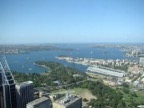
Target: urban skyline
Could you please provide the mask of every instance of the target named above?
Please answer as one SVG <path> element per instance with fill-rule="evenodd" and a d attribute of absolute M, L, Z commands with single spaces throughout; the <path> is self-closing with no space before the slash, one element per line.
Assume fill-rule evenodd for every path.
<path fill-rule="evenodd" d="M 143 32 L 144 24 L 144 15 L 143 13 L 144 9 L 143 4 L 144 6 L 144 0 L 121 0 L 117 1 L 113 0 L 108 0 L 84 1 L 80 0 L 78 1 L 74 0 L 68 1 L 64 0 L 60 1 L 56 0 L 57 1 L 40 1 L 36 0 L 16 1 L 17 0 L 12 1 L 0 1 L 0 30 L 1 28 L 0 37 L 0 44 L 8 44 L 31 43 L 88 43 L 86 42 L 101 43 L 105 42 L 108 43 L 143 43 L 144 37 L 144 30 Z"/>

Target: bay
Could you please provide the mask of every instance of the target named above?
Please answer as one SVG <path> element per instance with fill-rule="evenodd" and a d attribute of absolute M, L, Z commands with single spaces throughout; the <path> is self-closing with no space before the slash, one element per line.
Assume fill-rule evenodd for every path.
<path fill-rule="evenodd" d="M 39 67 L 34 65 L 33 63 L 36 61 L 50 61 L 59 62 L 65 65 L 65 66 L 69 66 L 80 70 L 84 72 L 86 71 L 87 67 L 79 64 L 69 63 L 63 60 L 59 60 L 54 57 L 62 55 L 67 56 L 68 56 L 76 58 L 87 58 L 104 59 L 115 59 L 113 60 L 120 59 L 132 59 L 134 58 L 126 57 L 125 54 L 118 48 L 93 48 L 91 47 L 87 44 L 56 44 L 52 45 L 61 48 L 69 48 L 74 50 L 57 50 L 39 51 L 30 51 L 29 53 L 25 54 L 7 54 L 6 57 L 9 65 L 12 71 L 13 70 L 18 72 L 29 73 L 41 73 L 49 70 L 46 69 L 41 67 Z"/>

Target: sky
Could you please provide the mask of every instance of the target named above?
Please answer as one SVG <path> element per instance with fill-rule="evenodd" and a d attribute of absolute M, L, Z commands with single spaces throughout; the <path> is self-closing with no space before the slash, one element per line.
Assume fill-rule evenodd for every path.
<path fill-rule="evenodd" d="M 30 43 L 92 43 L 144 43 L 144 0 L 0 0 L 0 44 L 9 44 Z"/>

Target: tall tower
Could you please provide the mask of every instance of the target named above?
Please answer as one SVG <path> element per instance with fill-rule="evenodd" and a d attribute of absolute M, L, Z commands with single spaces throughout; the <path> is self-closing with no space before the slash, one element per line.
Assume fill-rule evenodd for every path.
<path fill-rule="evenodd" d="M 17 103 L 16 95 L 16 91 L 14 78 L 11 72 L 7 62 L 4 56 L 1 60 L 0 58 L 0 108 L 17 108 L 17 104 L 16 101 Z"/>
<path fill-rule="evenodd" d="M 16 84 L 17 94 L 17 108 L 26 108 L 26 104 L 34 100 L 34 86 L 32 81 L 28 81 L 26 82 L 21 83 L 17 85 Z"/>

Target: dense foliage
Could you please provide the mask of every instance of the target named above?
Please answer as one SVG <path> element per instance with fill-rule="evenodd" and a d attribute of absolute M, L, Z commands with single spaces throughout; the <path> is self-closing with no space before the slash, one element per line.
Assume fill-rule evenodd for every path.
<path fill-rule="evenodd" d="M 79 72 L 81 71 L 68 67 L 67 67 L 62 64 L 55 62 L 51 62 L 38 61 L 38 62 L 34 63 L 39 66 L 43 66 L 47 67 L 49 71 L 42 74 L 34 73 L 27 73 L 29 74 L 21 73 L 13 72 L 15 80 L 18 82 L 22 82 L 30 80 L 34 82 L 35 87 L 39 87 L 45 85 L 49 86 L 53 86 L 57 85 L 53 82 L 55 81 L 59 82 L 60 85 L 75 83 L 79 81 L 81 81 L 85 79 L 86 79 L 86 74 L 83 72 Z M 78 77 L 74 77 L 75 74 L 77 74 L 80 76 Z"/>
<path fill-rule="evenodd" d="M 98 81 L 96 82 L 88 81 L 82 84 L 81 85 L 82 88 L 88 88 L 93 94 L 94 95 L 98 98 L 96 99 L 92 99 L 89 103 L 89 105 L 95 108 L 125 108 L 127 107 L 126 102 L 123 97 L 123 94 L 117 90 L 111 88 Z M 138 105 L 133 103 L 131 103 L 131 106 L 129 107 L 134 108 Z"/>
<path fill-rule="evenodd" d="M 104 108 L 108 106 L 110 106 L 114 108 L 117 108 L 117 106 L 121 106 L 122 108 L 125 107 L 125 103 L 123 102 L 122 97 L 120 93 L 116 93 L 115 90 L 111 89 L 110 87 L 106 86 L 100 82 L 86 82 L 88 83 L 84 83 L 82 86 L 82 87 L 90 89 L 95 96 L 97 96 L 98 99 L 92 99 L 89 104 L 90 105 L 97 108 Z"/>
<path fill-rule="evenodd" d="M 48 77 L 41 74 L 35 73 L 27 73 L 29 74 L 24 73 L 14 72 L 13 73 L 16 83 L 19 83 L 27 81 L 33 81 L 34 82 L 34 86 L 37 87 L 43 86 L 41 85 L 46 82 L 49 83 L 50 83 L 47 78 Z"/>
<path fill-rule="evenodd" d="M 42 73 L 44 74 L 32 73 L 28 73 L 30 74 L 23 73 L 13 72 L 14 77 L 17 82 L 22 82 L 30 80 L 34 82 L 35 87 L 46 87 L 46 89 L 56 90 L 55 89 L 57 87 L 65 85 L 68 87 L 78 87 L 85 88 L 89 89 L 92 93 L 93 95 L 97 97 L 97 99 L 92 99 L 88 104 L 94 108 L 135 108 L 138 106 L 136 105 L 144 104 L 143 102 L 137 102 L 136 100 L 138 99 L 136 93 L 130 91 L 129 89 L 129 85 L 125 83 L 123 84 L 121 88 L 113 89 L 110 87 L 103 84 L 102 82 L 98 81 L 86 81 L 86 79 L 87 75 L 83 72 L 81 72 L 78 70 L 68 67 L 67 67 L 62 64 L 55 62 L 49 62 L 39 61 L 34 63 L 37 64 L 35 65 L 46 67 L 48 68 L 48 72 Z M 58 85 L 53 82 L 59 82 L 59 84 Z M 86 98 L 85 100 L 84 98 L 83 101 L 87 102 Z M 76 77 L 73 76 L 76 75 Z M 82 82 L 80 83 L 77 82 Z M 53 89 L 50 88 L 54 88 L 54 89 Z M 68 84 L 69 86 L 67 86 Z"/>

